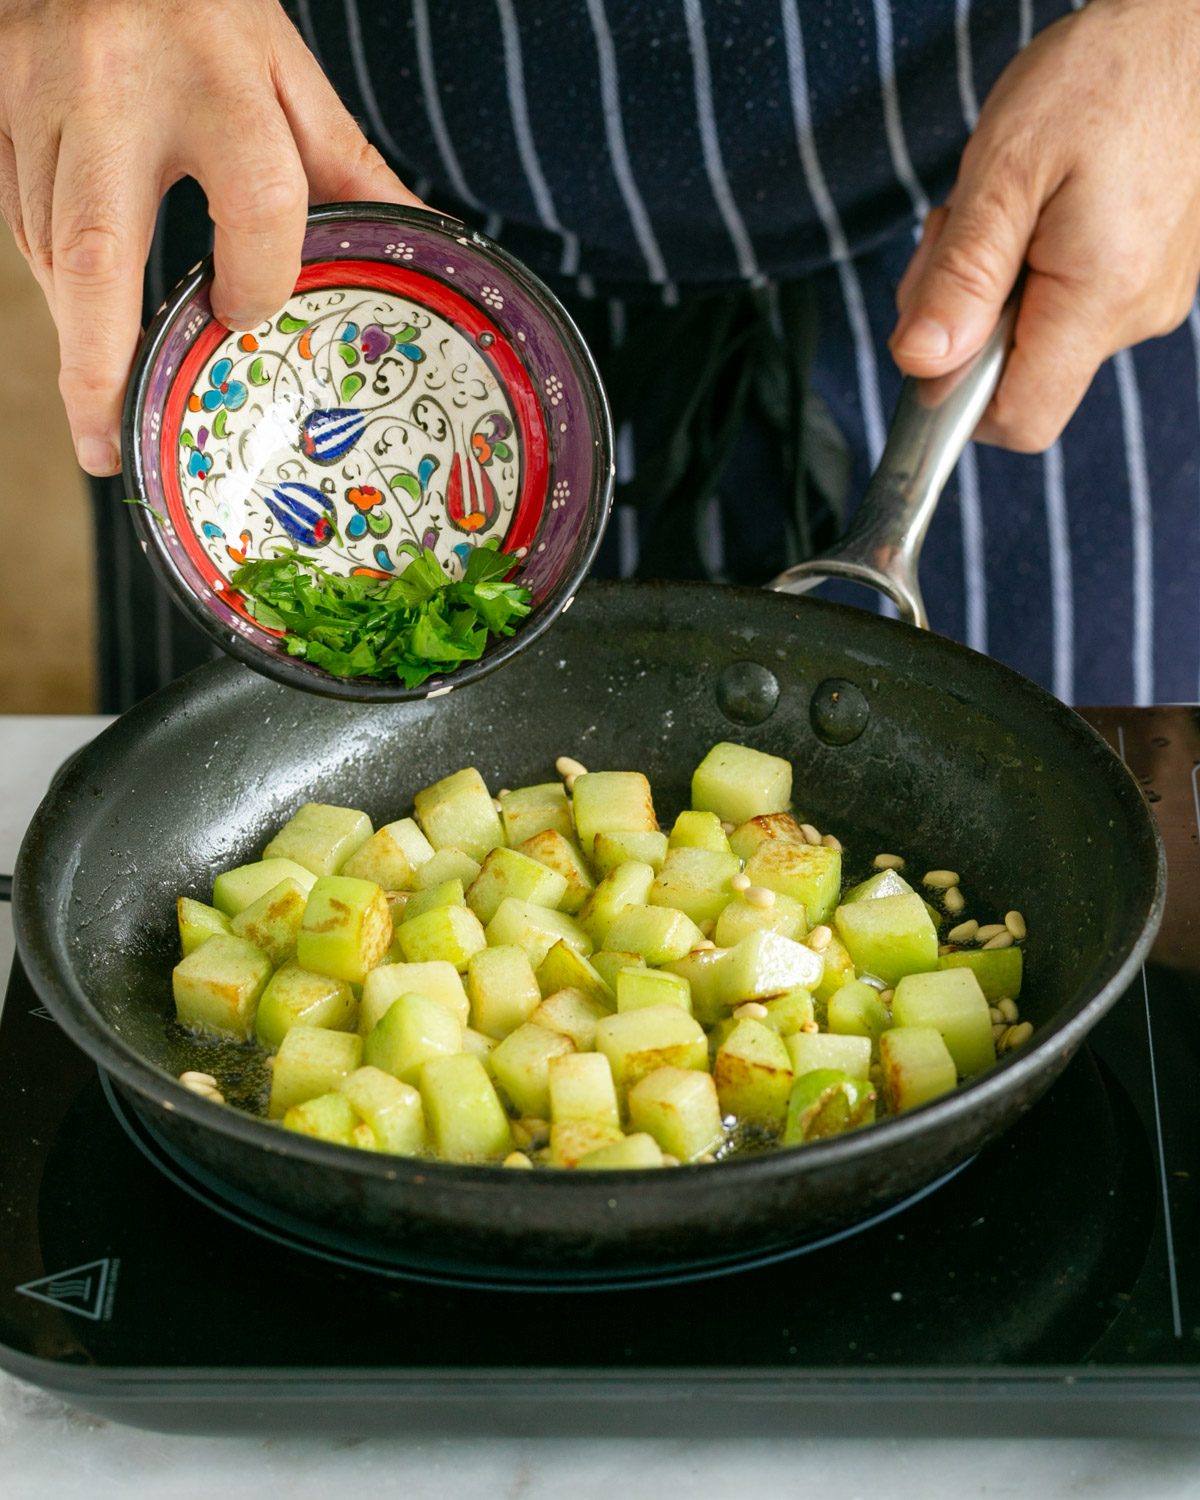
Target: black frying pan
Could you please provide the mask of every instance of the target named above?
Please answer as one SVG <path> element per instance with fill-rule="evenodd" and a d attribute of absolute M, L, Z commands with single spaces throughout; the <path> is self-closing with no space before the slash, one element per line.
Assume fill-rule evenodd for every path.
<path fill-rule="evenodd" d="M 785 1246 L 868 1216 L 964 1161 L 1036 1101 L 1135 973 L 1161 918 L 1165 877 L 1161 844 L 1138 788 L 1097 734 L 1045 692 L 981 655 L 908 626 L 807 598 L 706 586 L 617 584 L 587 587 L 558 626 L 510 668 L 438 701 L 383 707 L 320 699 L 269 683 L 227 660 L 203 668 L 139 705 L 82 752 L 38 811 L 20 854 L 14 899 L 18 946 L 35 988 L 70 1036 L 98 1062 L 162 1143 L 220 1186 L 316 1225 L 322 1234 L 414 1266 L 545 1282 L 711 1262 Z M 415 790 L 451 770 L 474 763 L 493 787 L 547 779 L 556 756 L 569 752 L 593 769 L 638 767 L 650 775 L 664 822 L 685 804 L 691 769 L 715 740 L 735 738 L 792 760 L 798 809 L 845 839 L 851 873 L 882 849 L 904 851 L 918 870 L 933 865 L 961 870 L 972 911 L 992 917 L 1019 906 L 1030 924 L 1022 1012 L 1037 1025 L 1033 1040 L 990 1072 L 930 1106 L 840 1139 L 720 1165 L 644 1173 L 518 1173 L 353 1152 L 289 1133 L 192 1095 L 174 1080 L 198 1055 L 171 1025 L 170 970 L 177 957 L 174 896 L 207 897 L 217 870 L 256 857 L 275 828 L 306 798 L 362 806 L 378 823 L 407 812 Z"/>

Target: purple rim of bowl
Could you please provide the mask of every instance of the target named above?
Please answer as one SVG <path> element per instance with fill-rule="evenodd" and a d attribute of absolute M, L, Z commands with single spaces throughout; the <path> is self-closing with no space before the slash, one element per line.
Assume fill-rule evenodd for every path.
<path fill-rule="evenodd" d="M 492 641 L 481 658 L 411 690 L 395 680 L 337 678 L 287 652 L 271 635 L 250 624 L 205 583 L 170 521 L 157 518 L 166 510 L 159 472 L 159 434 L 173 380 L 198 333 L 213 321 L 209 293 L 214 267 L 209 255 L 177 287 L 153 319 L 135 359 L 121 422 L 126 492 L 141 503 L 130 507 L 139 542 L 157 576 L 182 610 L 226 652 L 266 677 L 324 696 L 363 702 L 407 702 L 449 692 L 495 670 L 540 636 L 572 602 L 596 555 L 611 510 L 614 478 L 612 418 L 596 365 L 573 320 L 547 286 L 510 254 L 460 222 L 432 212 L 373 203 L 325 205 L 310 211 L 302 254 L 304 265 L 350 258 L 394 266 L 398 231 L 404 234 L 404 266 L 446 280 L 447 255 L 454 253 L 453 289 L 485 309 L 518 350 L 541 404 L 549 442 L 547 495 L 539 527 L 517 576 L 533 593 L 534 607 L 512 637 Z M 482 299 L 483 286 L 504 296 L 502 312 Z M 553 405 L 546 404 L 547 380 L 556 378 Z M 571 439 L 561 442 L 563 425 Z"/>

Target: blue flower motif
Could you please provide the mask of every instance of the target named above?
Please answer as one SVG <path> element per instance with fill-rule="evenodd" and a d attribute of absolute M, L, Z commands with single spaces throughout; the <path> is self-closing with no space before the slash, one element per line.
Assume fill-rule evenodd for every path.
<path fill-rule="evenodd" d="M 214 363 L 209 373 L 211 388 L 202 395 L 201 402 L 203 409 L 210 412 L 215 411 L 223 406 L 231 411 L 237 411 L 247 400 L 247 389 L 244 384 L 230 378 L 233 366 L 230 358 L 223 358 Z"/>

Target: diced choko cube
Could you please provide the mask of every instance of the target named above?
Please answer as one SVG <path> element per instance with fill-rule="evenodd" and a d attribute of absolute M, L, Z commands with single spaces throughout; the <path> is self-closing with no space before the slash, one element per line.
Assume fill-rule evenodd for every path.
<path fill-rule="evenodd" d="M 842 904 L 850 904 L 861 900 L 876 899 L 888 896 L 914 894 L 913 888 L 896 870 L 888 868 L 881 871 L 846 891 L 842 898 Z"/>
<path fill-rule="evenodd" d="M 856 978 L 854 964 L 849 953 L 834 931 L 828 943 L 821 953 L 824 963 L 824 969 L 821 978 L 813 990 L 814 998 L 819 1004 L 827 1002 L 840 987 Z"/>
<path fill-rule="evenodd" d="M 630 1089 L 628 1096 L 630 1130 L 652 1135 L 662 1150 L 687 1163 L 714 1151 L 724 1140 L 721 1107 L 713 1078 L 707 1072 L 666 1066 L 649 1073 Z"/>
<path fill-rule="evenodd" d="M 812 994 L 804 987 L 797 987 L 785 994 L 766 1000 L 763 1004 L 768 1013 L 764 1023 L 785 1038 L 800 1032 L 804 1026 L 812 1023 L 814 1018 L 814 1004 Z"/>
<path fill-rule="evenodd" d="M 545 997 L 567 988 L 581 992 L 611 1012 L 615 1006 L 614 988 L 607 983 L 591 958 L 586 958 L 560 939 L 549 951 L 536 972 L 541 993 Z"/>
<path fill-rule="evenodd" d="M 820 981 L 823 964 L 822 957 L 803 944 L 771 932 L 755 931 L 729 950 L 722 968 L 722 987 L 726 1003 L 732 1005 L 782 994 L 799 986 L 811 991 Z"/>
<path fill-rule="evenodd" d="M 565 891 L 556 904 L 559 909 L 571 915 L 577 913 L 595 886 L 595 882 L 585 860 L 576 845 L 556 830 L 550 829 L 535 835 L 523 842 L 518 852 L 544 865 L 561 876 L 566 884 Z"/>
<path fill-rule="evenodd" d="M 552 1123 L 550 1131 L 550 1159 L 553 1166 L 567 1169 L 576 1167 L 582 1158 L 603 1148 L 624 1141 L 624 1135 L 618 1125 L 595 1120 L 569 1120 Z"/>
<path fill-rule="evenodd" d="M 482 867 L 480 862 L 457 847 L 447 846 L 436 852 L 433 857 L 418 868 L 415 879 L 417 891 L 425 891 L 453 880 L 461 881 L 464 891 L 473 883 Z"/>
<path fill-rule="evenodd" d="M 295 1026 L 281 1040 L 272 1071 L 268 1114 L 271 1119 L 281 1119 L 292 1106 L 336 1090 L 340 1082 L 362 1064 L 363 1041 L 357 1034 L 306 1026 Z"/>
<path fill-rule="evenodd" d="M 577 1165 L 580 1170 L 614 1170 L 660 1168 L 664 1165 L 662 1151 L 652 1136 L 644 1132 L 638 1132 L 610 1145 L 591 1152 L 580 1160 Z"/>
<path fill-rule="evenodd" d="M 543 999 L 526 950 L 514 945 L 500 945 L 484 948 L 473 954 L 468 964 L 466 985 L 471 1004 L 471 1024 L 482 1034 L 500 1040 L 527 1021 Z"/>
<path fill-rule="evenodd" d="M 343 981 L 307 971 L 293 960 L 285 963 L 272 975 L 259 1002 L 255 1023 L 255 1033 L 260 1043 L 271 1051 L 277 1050 L 287 1032 L 295 1026 L 325 1027 L 331 1029 L 345 1029 L 355 1020 L 356 1002 L 350 986 Z"/>
<path fill-rule="evenodd" d="M 1023 976 L 1023 960 L 1022 949 L 1016 946 L 1000 949 L 961 950 L 938 957 L 938 968 L 947 970 L 963 968 L 973 972 L 986 998 L 991 1002 L 1004 998 L 1015 999 L 1020 993 Z"/>
<path fill-rule="evenodd" d="M 665 965 L 664 970 L 688 980 L 692 1012 L 704 1025 L 711 1025 L 725 1015 L 727 1010 L 723 987 L 723 973 L 727 950 L 720 947 L 696 949 Z"/>
<path fill-rule="evenodd" d="M 574 1052 L 575 1048 L 569 1037 L 540 1025 L 525 1023 L 498 1043 L 490 1055 L 490 1070 L 520 1114 L 544 1119 L 548 1118 L 550 1109 L 549 1082 L 549 1067 L 552 1059 Z"/>
<path fill-rule="evenodd" d="M 363 1047 L 363 1059 L 368 1065 L 379 1068 L 406 1083 L 418 1085 L 422 1067 L 430 1058 L 456 1054 L 462 1051 L 462 1027 L 456 1016 L 440 1002 L 418 994 L 408 994 L 396 1000 L 366 1038 Z"/>
<path fill-rule="evenodd" d="M 358 1116 L 370 1127 L 379 1150 L 400 1155 L 417 1155 L 424 1149 L 426 1131 L 420 1091 L 380 1069 L 368 1065 L 357 1069 L 339 1083 L 338 1089 L 350 1103 Z"/>
<path fill-rule="evenodd" d="M 757 816 L 743 822 L 729 836 L 730 849 L 743 860 L 748 860 L 766 841 L 780 841 L 803 845 L 806 841 L 797 820 L 787 811 Z"/>
<path fill-rule="evenodd" d="M 691 798 L 693 809 L 714 812 L 720 820 L 740 824 L 758 815 L 787 811 L 790 804 L 792 788 L 792 768 L 788 761 L 752 748 L 722 741 L 713 746 L 693 773 Z"/>
<path fill-rule="evenodd" d="M 646 906 L 655 877 L 653 867 L 630 859 L 613 868 L 599 883 L 580 909 L 578 916 L 579 921 L 597 946 L 605 946 L 608 933 L 617 917 L 629 906 Z"/>
<path fill-rule="evenodd" d="M 385 956 L 392 941 L 392 925 L 389 907 L 381 889 L 373 882 L 340 876 L 320 877 L 310 891 L 297 941 L 297 960 L 308 970 L 361 986 L 368 972 Z"/>
<path fill-rule="evenodd" d="M 716 919 L 733 895 L 729 882 L 739 872 L 740 863 L 736 856 L 699 847 L 677 847 L 671 849 L 663 866 L 652 884 L 648 899 L 650 905 L 670 907 L 683 912 L 697 924 Z"/>
<path fill-rule="evenodd" d="M 176 1017 L 183 1026 L 210 1034 L 244 1040 L 252 1034 L 258 1004 L 270 977 L 272 967 L 269 957 L 252 944 L 238 937 L 216 934 L 180 961 L 173 970 L 172 981 Z"/>
<path fill-rule="evenodd" d="M 555 831 L 568 840 L 573 836 L 574 830 L 570 805 L 562 782 L 556 781 L 503 792 L 500 796 L 501 810 L 500 814 L 508 844 L 514 848 L 543 831 Z"/>
<path fill-rule="evenodd" d="M 464 884 L 460 878 L 454 877 L 411 893 L 404 905 L 403 921 L 411 921 L 427 912 L 442 907 L 466 905 Z"/>
<path fill-rule="evenodd" d="M 575 825 L 580 846 L 585 856 L 591 856 L 595 836 L 601 832 L 619 832 L 658 831 L 659 825 L 655 814 L 650 783 L 641 772 L 590 772 L 579 776 L 573 786 L 572 794 Z"/>
<path fill-rule="evenodd" d="M 907 974 L 936 970 L 938 958 L 937 932 L 919 896 L 914 894 L 883 897 L 839 907 L 834 915 L 837 931 L 858 970 L 876 976 L 892 987 Z"/>
<path fill-rule="evenodd" d="M 841 880 L 841 853 L 823 845 L 796 844 L 783 840 L 767 840 L 751 855 L 746 864 L 745 873 L 754 885 L 767 888 L 800 902 L 804 906 L 809 924 L 824 923 L 834 911 L 837 904 Z"/>
<path fill-rule="evenodd" d="M 656 873 L 661 869 L 668 852 L 668 836 L 661 832 L 642 831 L 638 832 L 607 832 L 597 834 L 592 850 L 592 864 L 603 878 L 619 865 L 632 861 L 650 866 Z"/>
<path fill-rule="evenodd" d="M 430 1140 L 439 1158 L 460 1162 L 492 1160 L 503 1157 L 512 1149 L 512 1137 L 508 1119 L 492 1082 L 479 1058 L 467 1053 L 431 1059 L 421 1071 L 420 1088 Z"/>
<path fill-rule="evenodd" d="M 529 1017 L 530 1021 L 567 1035 L 580 1051 L 589 1051 L 594 1048 L 596 1023 L 602 1017 L 612 1013 L 610 1008 L 597 1002 L 578 990 L 564 989 L 551 995 L 539 1004 Z"/>
<path fill-rule="evenodd" d="M 697 848 L 723 854 L 730 854 L 732 850 L 720 818 L 714 812 L 691 810 L 685 810 L 679 814 L 669 836 L 669 847 L 674 848 Z"/>
<path fill-rule="evenodd" d="M 743 894 L 734 894 L 719 913 L 712 939 L 721 947 L 731 947 L 754 931 L 770 931 L 794 940 L 802 940 L 808 931 L 805 908 L 801 903 L 785 895 L 776 895 L 774 903 L 767 907 L 753 905 L 745 900 Z"/>
<path fill-rule="evenodd" d="M 182 956 L 185 957 L 214 935 L 232 935 L 229 917 L 215 907 L 186 897 L 180 897 L 177 901 L 177 916 Z"/>
<path fill-rule="evenodd" d="M 871 1037 L 826 1033 L 806 1033 L 802 1031 L 788 1036 L 784 1040 L 796 1077 L 818 1069 L 833 1069 L 864 1079 L 869 1076 L 872 1047 Z"/>
<path fill-rule="evenodd" d="M 547 1070 L 551 1121 L 591 1120 L 612 1126 L 620 1124 L 619 1104 L 610 1064 L 603 1054 L 593 1051 L 582 1051 L 553 1057 Z"/>
<path fill-rule="evenodd" d="M 555 944 L 561 941 L 586 958 L 591 952 L 592 944 L 587 933 L 579 923 L 565 914 L 509 896 L 504 900 L 487 926 L 486 941 L 493 945 L 514 945 L 524 949 L 535 969 L 540 967 Z"/>
<path fill-rule="evenodd" d="M 379 966 L 368 973 L 363 985 L 358 1024 L 359 1034 L 368 1035 L 396 1001 L 404 994 L 418 994 L 446 1005 L 464 1026 L 468 1024 L 470 1011 L 468 997 L 461 977 L 453 965 L 446 961 L 401 962 Z"/>
<path fill-rule="evenodd" d="M 876 1113 L 876 1092 L 868 1080 L 831 1069 L 809 1070 L 796 1080 L 790 1094 L 782 1145 L 791 1146 L 843 1133 L 873 1121 Z"/>
<path fill-rule="evenodd" d="M 941 1035 L 961 1077 L 970 1077 L 993 1065 L 996 1057 L 988 1003 L 975 975 L 970 969 L 960 968 L 906 976 L 896 985 L 892 1010 L 896 1026 L 934 1026 Z"/>
<path fill-rule="evenodd" d="M 868 1037 L 873 1045 L 873 1055 L 877 1055 L 879 1038 L 893 1023 L 892 1015 L 881 999 L 877 989 L 861 980 L 853 980 L 838 989 L 827 1004 L 827 1022 L 830 1033 Z"/>
<path fill-rule="evenodd" d="M 415 817 L 436 851 L 453 845 L 480 863 L 491 849 L 505 843 L 504 830 L 490 794 L 478 770 L 472 767 L 459 771 L 418 792 L 414 799 Z"/>
<path fill-rule="evenodd" d="M 648 1073 L 664 1066 L 706 1070 L 708 1058 L 707 1038 L 700 1024 L 677 1005 L 659 1005 L 609 1016 L 597 1021 L 596 1048 L 608 1058 L 618 1088 L 628 1088 Z"/>
<path fill-rule="evenodd" d="M 881 1036 L 879 1046 L 884 1090 L 890 1109 L 897 1112 L 916 1107 L 954 1089 L 957 1081 L 955 1064 L 937 1028 L 930 1026 L 894 1027 Z"/>
<path fill-rule="evenodd" d="M 294 878 L 306 890 L 311 890 L 317 877 L 303 866 L 290 859 L 272 858 L 245 865 L 223 872 L 215 878 L 213 888 L 213 906 L 229 917 L 234 916 L 279 884 L 284 878 Z"/>
<path fill-rule="evenodd" d="M 337 1144 L 352 1146 L 356 1144 L 355 1132 L 360 1120 L 349 1100 L 339 1093 L 331 1092 L 292 1106 L 283 1117 L 283 1125 L 285 1129 Z"/>
<path fill-rule="evenodd" d="M 487 945 L 487 939 L 478 918 L 465 906 L 442 906 L 406 921 L 396 931 L 397 940 L 406 961 L 413 963 L 447 961 L 460 973 L 466 970 L 471 956 Z"/>
<path fill-rule="evenodd" d="M 704 940 L 702 932 L 688 916 L 676 909 L 662 906 L 630 907 L 623 909 L 610 928 L 604 945 L 616 951 L 640 953 L 649 965 L 656 966 L 682 958 Z"/>
<path fill-rule="evenodd" d="M 495 848 L 487 854 L 479 874 L 467 892 L 467 904 L 485 925 L 490 921 L 505 898 L 511 897 L 556 910 L 567 891 L 567 880 L 562 874 L 533 858 L 510 848 Z"/>
<path fill-rule="evenodd" d="M 600 950 L 590 956 L 589 961 L 603 980 L 609 987 L 612 997 L 612 1007 L 615 1008 L 615 989 L 617 976 L 624 967 L 646 967 L 646 960 L 639 954 Z"/>
<path fill-rule="evenodd" d="M 266 846 L 263 858 L 281 857 L 293 860 L 319 877 L 339 874 L 344 863 L 365 844 L 373 832 L 372 822 L 365 813 L 355 809 L 316 803 L 303 804 Z"/>
<path fill-rule="evenodd" d="M 346 860 L 339 873 L 352 877 L 373 881 L 386 891 L 409 890 L 415 888 L 417 871 L 434 857 L 435 852 L 413 819 L 404 818 L 382 826 Z"/>
<path fill-rule="evenodd" d="M 625 1012 L 660 1004 L 673 1004 L 692 1014 L 690 986 L 686 978 L 677 974 L 650 968 L 641 969 L 632 967 L 622 970 L 617 977 L 617 1012 Z"/>
<path fill-rule="evenodd" d="M 738 1022 L 717 1050 L 712 1072 L 722 1113 L 734 1115 L 740 1120 L 774 1130 L 782 1127 L 793 1080 L 793 1070 L 787 1048 L 778 1033 L 758 1020 L 746 1019 Z"/>
<path fill-rule="evenodd" d="M 275 967 L 295 956 L 298 936 L 309 895 L 297 881 L 288 877 L 232 918 L 230 925 L 234 935 L 252 943 L 266 953 Z"/>

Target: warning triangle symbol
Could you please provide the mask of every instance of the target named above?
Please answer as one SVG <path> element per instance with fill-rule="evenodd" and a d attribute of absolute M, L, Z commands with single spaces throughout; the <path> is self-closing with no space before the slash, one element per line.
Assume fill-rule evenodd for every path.
<path fill-rule="evenodd" d="M 109 1258 L 102 1258 L 20 1285 L 16 1289 L 17 1293 L 98 1322 L 104 1314 L 105 1298 L 113 1264 Z"/>
<path fill-rule="evenodd" d="M 51 1012 L 44 1006 L 39 1006 L 30 1010 L 29 1014 L 35 1018 L 44 1019 L 53 1022 L 54 1018 Z"/>

